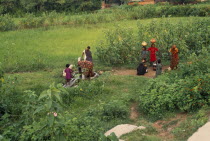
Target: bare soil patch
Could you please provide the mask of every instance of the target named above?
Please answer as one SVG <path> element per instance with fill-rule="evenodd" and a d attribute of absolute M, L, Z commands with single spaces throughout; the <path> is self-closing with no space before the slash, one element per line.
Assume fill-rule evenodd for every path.
<path fill-rule="evenodd" d="M 164 120 L 160 120 L 156 121 L 153 125 L 157 130 L 159 134 L 157 135 L 160 137 L 164 139 L 171 140 L 174 138 L 173 134 L 171 132 L 174 128 L 179 126 L 182 121 L 186 120 L 187 116 L 187 114 L 185 113 L 179 113 L 181 114 L 177 114 L 176 117 L 171 118 L 166 121 Z"/>
<path fill-rule="evenodd" d="M 154 78 L 155 76 L 156 71 L 153 70 L 152 67 L 148 67 L 148 73 L 147 73 L 144 75 L 135 75 L 137 74 L 137 70 L 135 69 L 124 69 L 114 70 L 113 73 L 115 75 L 133 75 L 137 76 L 150 78 Z M 168 69 L 169 66 L 163 66 L 163 71 L 167 69 Z"/>
<path fill-rule="evenodd" d="M 137 103 L 133 103 L 131 106 L 130 111 L 130 119 L 133 120 L 137 120 L 139 116 L 138 108 L 137 110 L 138 104 Z"/>

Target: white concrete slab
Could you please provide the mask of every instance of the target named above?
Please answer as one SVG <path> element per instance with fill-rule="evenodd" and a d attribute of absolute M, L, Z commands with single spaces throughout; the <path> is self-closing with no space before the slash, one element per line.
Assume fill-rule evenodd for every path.
<path fill-rule="evenodd" d="M 139 129 L 145 129 L 145 127 L 141 126 L 138 127 L 138 126 L 127 124 L 120 124 L 122 125 L 118 125 L 113 128 L 105 133 L 105 136 L 109 136 L 110 134 L 114 132 L 115 134 L 118 138 L 124 134 L 126 134 Z"/>

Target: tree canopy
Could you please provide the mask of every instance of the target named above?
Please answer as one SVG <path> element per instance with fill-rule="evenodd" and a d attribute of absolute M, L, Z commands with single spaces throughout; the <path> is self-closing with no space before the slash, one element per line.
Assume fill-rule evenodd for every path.
<path fill-rule="evenodd" d="M 0 14 L 4 14 L 9 13 L 13 14 L 21 12 L 37 12 L 54 11 L 61 12 L 65 11 L 70 12 L 89 11 L 96 10 L 101 8 L 101 0 L 0 0 Z"/>

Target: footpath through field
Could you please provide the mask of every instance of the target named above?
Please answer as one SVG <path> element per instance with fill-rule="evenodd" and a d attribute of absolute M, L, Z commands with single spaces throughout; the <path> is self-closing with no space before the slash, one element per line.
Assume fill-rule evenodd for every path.
<path fill-rule="evenodd" d="M 114 70 L 114 75 L 136 75 L 137 74 L 137 70 L 135 69 L 136 70 L 130 69 L 117 69 L 119 70 Z M 150 78 L 154 78 L 156 71 L 152 70 L 152 67 L 148 67 L 148 73 L 145 73 L 145 75 L 138 75 L 141 76 Z M 169 66 L 164 66 L 162 71 L 163 71 L 169 68 Z"/>

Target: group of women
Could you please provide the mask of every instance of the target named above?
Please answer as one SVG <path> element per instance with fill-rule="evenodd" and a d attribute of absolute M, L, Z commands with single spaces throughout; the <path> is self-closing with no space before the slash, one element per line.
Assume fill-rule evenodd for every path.
<path fill-rule="evenodd" d="M 96 74 L 93 71 L 92 52 L 91 54 L 90 47 L 89 45 L 83 52 L 81 57 L 78 58 L 78 72 L 80 75 L 80 80 L 82 77 L 82 73 L 84 77 L 89 78 L 94 76 Z M 72 82 L 73 74 L 73 66 L 69 64 L 66 64 L 66 68 L 63 71 L 63 76 L 64 76 L 66 80 L 66 84 L 63 86 L 67 87 L 65 86 L 70 86 L 71 80 Z M 81 59 L 84 58 L 84 60 Z"/>
<path fill-rule="evenodd" d="M 149 62 L 150 60 L 150 66 L 153 66 L 153 70 L 156 70 L 156 77 L 162 73 L 162 69 L 161 60 L 156 58 L 156 52 L 160 51 L 159 50 L 155 45 L 156 40 L 155 39 L 151 39 L 150 41 L 151 43 L 151 47 L 147 48 L 149 49 L 146 48 L 147 44 L 145 41 L 143 42 L 142 43 L 143 48 L 142 46 L 141 56 L 142 60 L 137 69 L 137 75 L 144 75 L 147 71 L 148 73 L 146 62 L 147 64 L 147 59 L 148 55 L 150 57 Z M 95 75 L 93 71 L 92 52 L 91 54 L 90 48 L 89 46 L 83 51 L 82 56 L 83 58 L 84 56 L 84 60 L 81 60 L 81 56 L 78 60 L 78 67 L 79 72 L 81 75 L 82 77 L 82 70 L 85 77 L 89 78 Z M 176 69 L 179 62 L 178 51 L 176 45 L 172 45 L 171 49 L 168 51 L 171 52 L 171 60 L 170 69 L 172 70 Z M 71 80 L 73 71 L 70 64 L 66 64 L 66 69 L 64 69 L 63 73 L 66 79 L 66 85 L 69 85 Z"/>
<path fill-rule="evenodd" d="M 150 60 L 149 58 L 150 64 L 150 66 L 153 66 L 153 70 L 156 70 L 156 76 L 160 75 L 162 71 L 161 59 L 157 59 L 156 54 L 159 50 L 155 45 L 156 40 L 155 39 L 151 39 L 150 41 L 151 43 L 151 47 L 147 48 L 149 49 L 146 48 L 147 44 L 144 40 L 142 43 L 142 45 L 141 58 L 142 60 L 139 65 L 137 69 L 137 75 L 144 75 L 147 71 L 147 67 L 146 63 L 149 53 Z M 171 54 L 171 58 L 170 69 L 173 70 L 177 68 L 179 61 L 178 52 L 179 52 L 177 47 L 175 46 L 177 45 L 172 45 L 172 46 L 169 51 Z"/>

